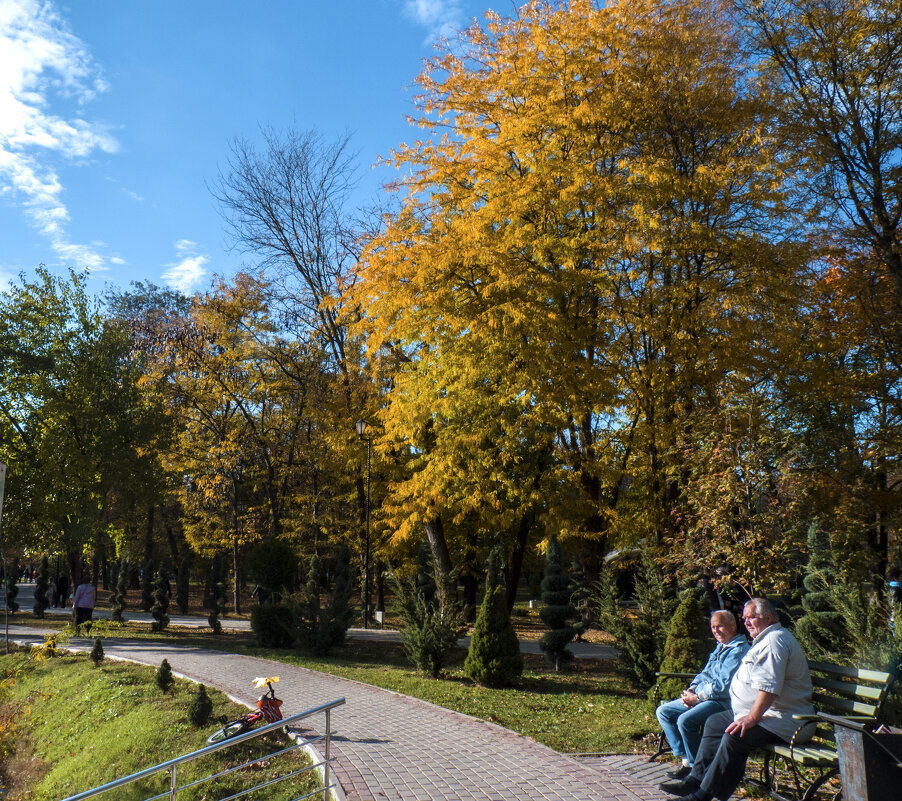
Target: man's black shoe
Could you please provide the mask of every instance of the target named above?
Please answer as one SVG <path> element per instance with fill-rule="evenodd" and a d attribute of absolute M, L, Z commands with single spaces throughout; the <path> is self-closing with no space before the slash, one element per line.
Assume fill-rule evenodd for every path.
<path fill-rule="evenodd" d="M 691 771 L 691 767 L 687 765 L 681 765 L 678 769 L 673 771 L 667 772 L 667 776 L 672 779 L 679 780 L 683 779 L 688 776 Z"/>
<path fill-rule="evenodd" d="M 700 787 L 700 783 L 691 776 L 682 781 L 664 782 L 658 785 L 659 789 L 672 795 L 683 796 L 694 793 Z"/>

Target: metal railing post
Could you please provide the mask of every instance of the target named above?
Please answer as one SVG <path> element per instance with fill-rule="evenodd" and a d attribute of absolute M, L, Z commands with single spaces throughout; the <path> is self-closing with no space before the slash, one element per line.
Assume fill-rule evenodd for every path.
<path fill-rule="evenodd" d="M 326 708 L 325 713 L 325 752 L 324 757 L 325 761 L 324 778 L 323 801 L 328 801 L 328 792 L 331 785 L 330 774 L 331 769 L 330 751 L 331 729 L 331 709 Z"/>
<path fill-rule="evenodd" d="M 176 801 L 177 797 L 178 784 L 177 783 L 177 765 L 173 763 L 171 770 L 170 801 Z"/>

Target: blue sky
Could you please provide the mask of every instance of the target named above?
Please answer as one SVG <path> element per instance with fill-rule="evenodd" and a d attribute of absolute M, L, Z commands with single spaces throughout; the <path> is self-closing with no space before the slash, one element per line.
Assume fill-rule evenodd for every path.
<path fill-rule="evenodd" d="M 108 282 L 124 288 L 133 280 L 146 280 L 190 292 L 207 287 L 212 274 L 229 275 L 242 265 L 242 256 L 229 252 L 218 212 L 207 186 L 226 165 L 230 140 L 239 137 L 257 140 L 260 127 L 316 129 L 329 140 L 348 133 L 361 165 L 360 203 L 365 203 L 389 176 L 385 169 L 372 169 L 379 156 L 415 135 L 403 118 L 413 110 L 414 81 L 438 36 L 453 34 L 492 7 L 510 15 L 513 6 L 463 0 L 71 0 L 0 0 L 0 288 L 21 271 L 31 273 L 41 262 L 55 272 L 89 268 L 95 292 Z"/>

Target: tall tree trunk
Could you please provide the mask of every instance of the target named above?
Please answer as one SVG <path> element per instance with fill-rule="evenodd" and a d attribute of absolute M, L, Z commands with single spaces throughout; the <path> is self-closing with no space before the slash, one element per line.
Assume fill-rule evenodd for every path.
<path fill-rule="evenodd" d="M 451 582 L 452 564 L 444 532 L 441 516 L 435 516 L 425 521 L 425 530 L 432 554 L 436 581 L 441 608 L 443 612 L 453 603 L 457 601 L 457 593 Z"/>

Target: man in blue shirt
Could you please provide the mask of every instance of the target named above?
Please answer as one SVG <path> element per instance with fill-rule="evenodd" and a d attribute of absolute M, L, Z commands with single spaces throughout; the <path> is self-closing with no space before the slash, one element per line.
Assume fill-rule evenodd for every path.
<path fill-rule="evenodd" d="M 711 630 L 717 643 L 705 666 L 678 699 L 661 704 L 656 710 L 656 714 L 674 755 L 682 758 L 682 767 L 670 774 L 671 778 L 680 779 L 688 775 L 695 758 L 701 739 L 702 729 L 707 718 L 716 713 L 730 709 L 729 685 L 732 677 L 750 646 L 745 637 L 737 633 L 737 621 L 731 611 L 719 610 L 711 614 Z"/>

